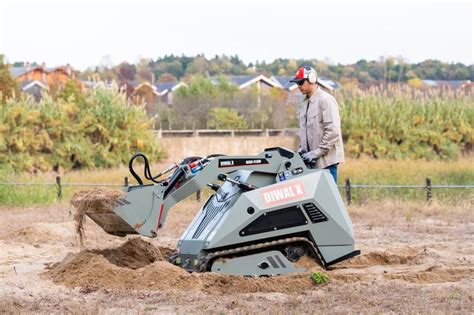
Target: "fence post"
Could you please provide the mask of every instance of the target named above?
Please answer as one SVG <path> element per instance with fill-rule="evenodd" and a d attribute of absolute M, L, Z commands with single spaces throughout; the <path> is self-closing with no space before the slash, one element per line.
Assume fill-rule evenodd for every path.
<path fill-rule="evenodd" d="M 432 183 L 431 178 L 426 178 L 426 188 L 425 186 L 426 191 L 426 195 L 427 201 L 430 201 L 432 197 Z"/>
<path fill-rule="evenodd" d="M 128 177 L 124 177 L 124 186 L 127 187 L 129 186 L 129 181 Z"/>
<path fill-rule="evenodd" d="M 60 176 L 56 176 L 57 193 L 57 201 L 60 201 L 62 197 L 62 193 L 61 178 Z"/>
<path fill-rule="evenodd" d="M 199 202 L 201 198 L 201 191 L 199 190 L 197 191 L 196 192 L 196 200 Z"/>
<path fill-rule="evenodd" d="M 349 206 L 351 203 L 352 198 L 351 185 L 350 178 L 347 178 L 346 181 L 346 199 Z"/>

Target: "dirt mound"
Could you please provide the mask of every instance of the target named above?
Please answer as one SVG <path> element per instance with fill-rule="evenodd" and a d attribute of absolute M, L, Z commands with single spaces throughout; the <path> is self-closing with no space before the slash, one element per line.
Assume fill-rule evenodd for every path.
<path fill-rule="evenodd" d="M 118 248 L 99 250 L 93 250 L 90 252 L 101 255 L 114 265 L 125 268 L 136 269 L 142 268 L 156 261 L 167 261 L 170 256 L 175 253 L 175 250 L 163 247 L 161 248 L 157 248 L 150 243 L 138 238 L 132 238 Z"/>
<path fill-rule="evenodd" d="M 308 273 L 268 278 L 257 278 L 234 276 L 212 273 L 189 273 L 183 269 L 168 262 L 168 258 L 175 250 L 156 246 L 137 237 L 129 240 L 120 247 L 106 250 L 85 250 L 75 254 L 70 254 L 61 262 L 54 264 L 43 275 L 57 283 L 72 287 L 81 287 L 88 291 L 100 288 L 117 288 L 163 290 L 171 291 L 180 290 L 198 290 L 213 294 L 265 292 L 300 292 L 313 286 L 309 278 Z"/>
<path fill-rule="evenodd" d="M 150 243 L 138 238 L 134 238 L 129 240 L 117 248 L 101 250 L 85 250 L 75 254 L 68 254 L 62 262 L 52 265 L 45 275 L 53 279 L 53 281 L 70 286 L 92 286 L 102 287 L 147 288 L 156 284 L 159 279 L 158 288 L 160 288 L 165 282 L 161 280 L 179 279 L 180 276 L 187 275 L 186 271 L 167 262 L 170 255 L 174 253 L 174 250 L 169 248 L 157 248 Z"/>
<path fill-rule="evenodd" d="M 316 271 L 320 271 L 324 270 L 318 263 L 314 258 L 307 255 L 301 257 L 298 261 L 294 263 L 295 267 L 300 268 L 306 268 L 307 271 L 311 271 L 312 272 Z"/>
<path fill-rule="evenodd" d="M 341 263 L 335 266 L 338 268 L 354 268 L 371 266 L 376 265 L 392 265 L 415 264 L 420 261 L 423 255 L 424 255 L 424 251 L 422 249 L 421 251 L 411 247 L 404 247 L 400 248 L 396 248 L 392 249 L 382 252 L 372 252 L 365 254 L 360 255 Z"/>
<path fill-rule="evenodd" d="M 92 210 L 95 213 L 107 213 L 112 211 L 116 204 L 117 199 L 123 196 L 123 192 L 117 190 L 97 189 L 92 190 L 88 190 L 75 193 L 70 202 L 75 207 L 76 211 L 74 215 L 74 219 L 76 223 L 76 230 L 81 244 L 82 246 L 85 235 L 84 227 L 85 217 L 85 212 Z"/>
<path fill-rule="evenodd" d="M 183 269 L 168 262 L 169 257 L 175 253 L 174 249 L 156 246 L 139 238 L 132 238 L 119 247 L 103 250 L 85 250 L 75 254 L 70 254 L 61 262 L 55 264 L 43 275 L 57 283 L 72 287 L 79 287 L 88 292 L 102 288 L 144 290 L 164 290 L 168 292 L 195 290 L 215 295 L 245 293 L 268 292 L 295 293 L 304 291 L 315 287 L 310 278 L 310 271 L 321 271 L 321 267 L 310 257 L 304 257 L 297 263 L 297 267 L 306 267 L 308 272 L 282 276 L 253 278 L 253 277 L 232 276 L 215 273 L 189 273 Z M 327 274 L 330 280 L 347 283 L 363 281 L 373 281 L 382 277 L 391 280 L 401 280 L 416 283 L 438 283 L 456 281 L 473 277 L 474 269 L 445 269 L 434 267 L 402 272 L 398 269 L 387 272 L 379 270 L 365 271 L 363 266 L 408 264 L 417 260 L 421 254 L 419 250 L 412 248 L 395 250 L 399 255 L 392 254 L 388 252 L 376 252 L 363 255 L 345 263 L 345 267 L 323 272 Z"/>

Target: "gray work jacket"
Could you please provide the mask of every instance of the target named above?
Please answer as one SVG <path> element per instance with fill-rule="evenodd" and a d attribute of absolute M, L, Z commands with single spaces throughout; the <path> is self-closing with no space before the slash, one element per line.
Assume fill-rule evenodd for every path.
<path fill-rule="evenodd" d="M 311 151 L 315 150 L 317 158 L 316 168 L 324 168 L 331 165 L 344 162 L 344 154 L 340 123 L 340 118 L 338 104 L 334 97 L 320 88 L 318 88 L 310 98 L 304 98 L 300 107 L 299 122 L 300 128 L 299 132 L 300 136 L 300 150 Z"/>

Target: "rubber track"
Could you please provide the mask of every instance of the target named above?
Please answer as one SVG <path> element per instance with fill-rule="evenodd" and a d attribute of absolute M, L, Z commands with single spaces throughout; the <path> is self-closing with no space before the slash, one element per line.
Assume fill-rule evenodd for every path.
<path fill-rule="evenodd" d="M 298 243 L 302 242 L 308 245 L 310 249 L 313 253 L 319 260 L 319 264 L 325 268 L 322 258 L 319 252 L 312 242 L 310 242 L 307 238 L 303 237 L 293 237 L 277 240 L 251 245 L 233 248 L 231 249 L 219 251 L 214 252 L 207 255 L 203 258 L 203 262 L 200 264 L 199 269 L 200 272 L 204 272 L 208 270 L 209 263 L 217 258 L 231 255 L 240 254 L 245 252 L 249 252 L 255 250 L 293 243 Z"/>

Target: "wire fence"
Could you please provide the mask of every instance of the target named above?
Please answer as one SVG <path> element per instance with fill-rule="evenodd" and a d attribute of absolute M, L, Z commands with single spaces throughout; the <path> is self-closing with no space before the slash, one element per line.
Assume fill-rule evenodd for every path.
<path fill-rule="evenodd" d="M 290 136 L 297 137 L 298 133 L 298 128 L 285 128 L 283 129 L 168 129 L 170 130 L 162 129 L 157 129 L 153 131 L 156 137 L 160 138 L 177 137 L 246 137 L 250 136 L 267 137 L 271 137 Z"/>
<path fill-rule="evenodd" d="M 426 201 L 430 201 L 433 197 L 433 191 L 436 189 L 473 189 L 474 185 L 433 185 L 431 178 L 426 178 L 424 185 L 387 185 L 365 184 L 353 184 L 350 179 L 346 179 L 344 185 L 338 185 L 338 187 L 344 189 L 347 204 L 351 204 L 353 200 L 353 189 L 359 188 L 366 189 L 421 189 L 425 190 Z M 0 185 L 21 186 L 47 186 L 54 187 L 56 192 L 56 198 L 59 202 L 63 196 L 63 188 L 68 187 L 122 187 L 124 188 L 129 186 L 129 178 L 124 176 L 123 184 L 111 183 L 67 183 L 63 182 L 60 176 L 56 176 L 55 182 L 38 182 L 34 183 L 20 182 L 14 182 L 6 181 L 0 182 Z M 196 198 L 199 202 L 201 198 L 201 191 L 196 191 Z"/>

